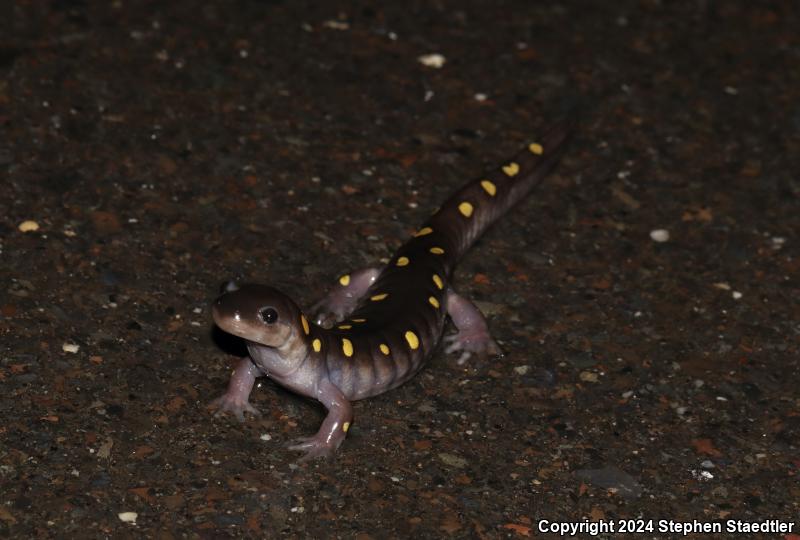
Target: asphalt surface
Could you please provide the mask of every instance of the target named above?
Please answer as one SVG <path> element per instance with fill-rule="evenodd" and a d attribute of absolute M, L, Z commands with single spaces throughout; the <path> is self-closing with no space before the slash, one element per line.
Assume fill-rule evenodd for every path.
<path fill-rule="evenodd" d="M 11 538 L 441 538 L 535 538 L 573 535 L 618 538 L 627 524 L 647 538 L 682 537 L 680 523 L 693 521 L 692 538 L 799 538 L 800 272 L 800 15 L 796 2 L 480 2 L 472 0 L 398 3 L 230 2 L 59 2 L 8 2 L 0 27 L 0 536 Z M 316 431 L 324 413 L 320 406 L 264 380 L 250 398 L 265 415 L 242 422 L 210 414 L 205 405 L 223 391 L 243 344 L 213 330 L 208 306 L 226 279 L 272 283 L 308 307 L 346 270 L 381 263 L 460 184 L 499 164 L 552 121 L 566 114 L 579 116 L 579 129 L 555 174 L 481 240 L 459 268 L 454 285 L 482 307 L 505 356 L 461 366 L 441 351 L 405 386 L 355 405 L 355 424 L 334 460 L 298 464 L 286 443 Z M 767 532 L 752 535 L 741 528 L 766 522 Z"/>

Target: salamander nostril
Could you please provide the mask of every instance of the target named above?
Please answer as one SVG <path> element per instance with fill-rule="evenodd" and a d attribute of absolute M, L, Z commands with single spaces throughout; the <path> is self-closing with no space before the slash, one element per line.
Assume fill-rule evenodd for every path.
<path fill-rule="evenodd" d="M 278 318 L 278 314 L 276 310 L 271 307 L 264 307 L 259 310 L 259 316 L 264 323 L 268 324 L 272 324 L 276 322 Z"/>

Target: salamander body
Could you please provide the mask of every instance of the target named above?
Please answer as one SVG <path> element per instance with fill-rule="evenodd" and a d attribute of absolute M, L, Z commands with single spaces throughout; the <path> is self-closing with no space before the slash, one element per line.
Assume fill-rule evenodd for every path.
<path fill-rule="evenodd" d="M 266 375 L 287 388 L 320 401 L 329 411 L 318 433 L 289 447 L 305 453 L 303 460 L 332 454 L 344 440 L 353 418 L 351 402 L 385 392 L 411 379 L 439 344 L 448 314 L 458 332 L 445 338 L 447 352 L 460 352 L 459 364 L 473 354 L 484 356 L 500 353 L 480 312 L 470 301 L 456 294 L 449 282 L 456 263 L 488 227 L 524 197 L 556 165 L 571 130 L 567 122 L 557 124 L 540 140 L 529 144 L 511 160 L 458 190 L 403 244 L 384 268 L 367 268 L 341 276 L 332 291 L 312 308 L 313 317 L 306 315 L 289 297 L 269 286 L 250 284 L 233 287 L 214 302 L 212 309 L 214 321 L 223 330 L 246 340 L 249 355 L 236 366 L 226 393 L 211 404 L 219 413 L 231 412 L 242 421 L 244 412 L 260 414 L 248 401 L 257 376 Z"/>

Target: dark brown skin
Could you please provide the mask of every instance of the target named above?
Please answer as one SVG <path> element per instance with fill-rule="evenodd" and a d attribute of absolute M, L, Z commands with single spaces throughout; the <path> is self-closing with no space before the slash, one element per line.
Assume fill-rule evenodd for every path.
<path fill-rule="evenodd" d="M 448 338 L 447 353 L 460 351 L 459 364 L 473 354 L 481 356 L 501 353 L 477 308 L 448 285 L 455 264 L 489 226 L 526 195 L 557 163 L 571 129 L 569 123 L 561 123 L 550 130 L 543 140 L 532 143 L 511 160 L 481 178 L 462 186 L 399 250 L 384 269 L 364 269 L 341 277 L 338 286 L 315 306 L 316 317 L 310 321 L 293 301 L 272 287 L 248 284 L 220 296 L 212 306 L 214 321 L 223 330 L 246 340 L 250 357 L 241 361 L 234 371 L 226 393 L 211 404 L 219 413 L 230 412 L 242 420 L 244 412 L 259 414 L 247 401 L 256 377 L 266 375 L 287 388 L 320 401 L 329 412 L 318 433 L 290 447 L 305 453 L 303 460 L 331 455 L 340 446 L 353 419 L 351 401 L 380 394 L 407 381 L 416 373 L 439 343 L 447 314 L 453 320 L 458 332 Z"/>

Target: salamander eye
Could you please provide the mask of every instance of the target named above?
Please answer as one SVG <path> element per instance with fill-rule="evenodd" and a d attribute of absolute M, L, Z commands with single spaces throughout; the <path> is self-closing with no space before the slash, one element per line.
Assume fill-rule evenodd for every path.
<path fill-rule="evenodd" d="M 276 322 L 278 318 L 278 313 L 274 308 L 270 307 L 264 307 L 259 310 L 259 316 L 264 323 L 268 324 L 272 324 Z"/>

